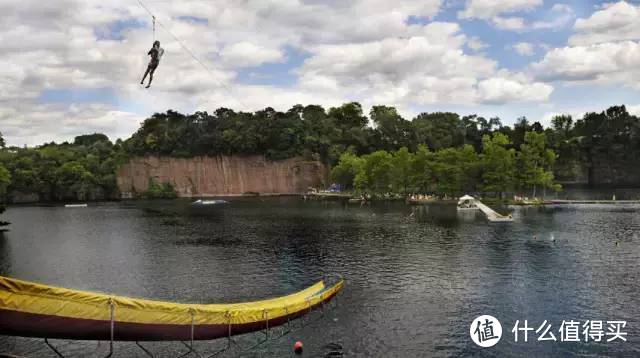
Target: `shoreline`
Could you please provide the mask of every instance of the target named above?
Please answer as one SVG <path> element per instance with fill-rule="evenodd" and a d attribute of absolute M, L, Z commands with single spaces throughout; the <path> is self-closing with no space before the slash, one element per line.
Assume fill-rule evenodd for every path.
<path fill-rule="evenodd" d="M 349 200 L 356 200 L 361 201 L 360 198 L 351 193 L 262 193 L 220 194 L 208 193 L 199 195 L 185 196 L 181 196 L 174 198 L 110 198 L 82 201 L 78 200 L 44 201 L 36 201 L 9 203 L 3 203 L 4 207 L 39 205 L 46 206 L 54 206 L 70 204 L 99 203 L 164 200 L 171 200 L 207 198 L 236 198 L 269 197 L 301 197 L 307 200 L 330 200 L 334 201 Z M 490 198 L 477 197 L 480 200 L 491 205 L 521 206 L 519 207 L 534 206 L 563 205 L 596 205 L 600 204 L 617 205 L 625 205 L 640 204 L 640 200 L 634 199 L 607 200 L 591 199 L 554 199 L 537 201 L 521 202 L 510 200 L 494 200 Z M 371 202 L 403 201 L 408 205 L 448 204 L 457 203 L 457 199 L 409 199 L 405 197 L 393 197 L 391 198 L 370 198 L 364 201 Z"/>

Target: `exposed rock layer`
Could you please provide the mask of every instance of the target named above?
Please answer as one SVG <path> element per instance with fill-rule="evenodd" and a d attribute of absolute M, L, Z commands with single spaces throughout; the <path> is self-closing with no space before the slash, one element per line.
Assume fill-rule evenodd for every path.
<path fill-rule="evenodd" d="M 171 183 L 180 197 L 226 195 L 236 195 L 248 193 L 275 194 L 289 194 L 306 192 L 309 187 L 323 186 L 327 173 L 327 168 L 320 162 L 306 161 L 301 158 L 294 158 L 278 161 L 270 161 L 261 156 L 219 156 L 213 157 L 178 158 L 170 157 L 137 157 L 120 167 L 117 174 L 118 187 L 123 197 L 130 197 L 147 190 L 150 177 L 157 183 Z"/>

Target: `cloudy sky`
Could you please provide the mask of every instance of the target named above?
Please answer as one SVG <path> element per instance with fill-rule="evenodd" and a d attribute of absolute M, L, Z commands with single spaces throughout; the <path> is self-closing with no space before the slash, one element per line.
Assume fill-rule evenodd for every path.
<path fill-rule="evenodd" d="M 504 123 L 511 123 L 521 115 L 545 123 L 555 113 L 581 114 L 586 111 L 601 110 L 613 104 L 626 104 L 632 111 L 640 114 L 640 1 L 605 2 L 590 0 L 261 0 L 141 0 L 158 18 L 156 36 L 166 51 L 150 90 L 138 84 L 148 61 L 146 54 L 153 40 L 151 17 L 135 0 L 0 0 L 0 130 L 10 145 L 35 145 L 45 142 L 70 140 L 76 135 L 101 131 L 113 138 L 126 138 L 153 112 L 173 109 L 189 112 L 227 107 L 242 110 L 257 110 L 269 106 L 283 111 L 298 103 L 335 106 L 348 101 L 360 101 L 366 109 L 375 104 L 396 106 L 407 119 L 422 111 L 452 111 L 502 117 Z M 181 46 L 176 37 L 205 65 L 206 69 Z"/>

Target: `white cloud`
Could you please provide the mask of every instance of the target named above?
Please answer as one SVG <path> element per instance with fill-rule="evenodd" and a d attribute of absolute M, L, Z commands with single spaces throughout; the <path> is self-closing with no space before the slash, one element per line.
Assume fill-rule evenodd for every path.
<path fill-rule="evenodd" d="M 553 90 L 550 85 L 541 83 L 531 83 L 527 78 L 522 75 L 513 75 L 502 77 L 494 77 L 481 81 L 478 86 L 482 100 L 487 103 L 503 103 L 513 101 L 523 100 L 544 102 L 548 99 Z"/>
<path fill-rule="evenodd" d="M 477 52 L 485 49 L 489 47 L 489 45 L 482 41 L 479 37 L 475 36 L 470 38 L 467 41 L 467 47 L 472 50 Z"/>
<path fill-rule="evenodd" d="M 400 38 L 357 44 L 322 45 L 311 49 L 313 56 L 305 62 L 300 72 L 302 86 L 315 90 L 329 90 L 339 88 L 350 94 L 365 98 L 371 98 L 385 103 L 412 102 L 420 104 L 447 103 L 502 103 L 510 101 L 546 101 L 552 89 L 550 86 L 530 81 L 527 77 L 498 70 L 495 62 L 484 57 L 464 54 L 460 49 L 466 41 L 457 25 L 448 23 L 431 23 L 425 27 L 423 35 L 404 39 Z"/>
<path fill-rule="evenodd" d="M 549 51 L 541 61 L 531 66 L 539 78 L 551 81 L 555 80 L 574 81 L 588 81 L 598 83 L 620 83 L 639 88 L 638 82 L 640 78 L 640 43 L 631 41 L 626 42 L 606 43 L 584 46 L 557 48 Z"/>
<path fill-rule="evenodd" d="M 551 11 L 558 12 L 573 12 L 572 8 L 568 5 L 567 4 L 557 3 L 552 6 Z"/>
<path fill-rule="evenodd" d="M 554 4 L 551 11 L 555 17 L 549 20 L 541 20 L 533 22 L 531 26 L 534 29 L 551 29 L 556 30 L 564 27 L 568 25 L 575 19 L 575 15 L 572 8 L 568 5 L 564 4 Z"/>
<path fill-rule="evenodd" d="M 485 20 L 491 23 L 498 29 L 516 31 L 523 31 L 533 29 L 557 29 L 566 26 L 571 23 L 575 16 L 571 7 L 565 4 L 554 4 L 548 13 L 547 18 L 527 23 L 522 16 L 514 16 L 514 14 L 530 11 L 544 4 L 542 0 L 509 0 L 505 1 L 493 0 L 467 0 L 466 6 L 463 11 L 458 12 L 458 17 L 462 19 L 476 18 Z"/>
<path fill-rule="evenodd" d="M 70 140 L 77 134 L 101 131 L 113 138 L 129 136 L 143 118 L 155 111 L 205 109 L 210 111 L 221 106 L 245 110 L 257 110 L 268 105 L 283 108 L 299 103 L 316 103 L 328 106 L 351 100 L 361 101 L 365 106 L 380 103 L 406 108 L 427 104 L 459 103 L 465 105 L 547 100 L 552 88 L 519 73 L 501 71 L 495 61 L 477 53 L 487 46 L 477 38 L 467 37 L 456 23 L 432 22 L 426 25 L 408 24 L 407 17 L 415 16 L 431 19 L 440 11 L 442 0 L 355 1 L 257 0 L 212 3 L 202 2 L 148 2 L 159 21 L 156 35 L 166 50 L 150 90 L 145 90 L 138 83 L 148 60 L 146 54 L 152 42 L 149 15 L 134 2 L 116 2 L 93 0 L 64 0 L 45 2 L 38 0 L 0 1 L 0 82 L 0 127 L 10 144 L 34 144 L 52 140 Z M 292 86 L 259 86 L 240 83 L 238 73 L 245 67 L 287 60 L 286 48 L 309 56 L 300 67 L 292 71 L 298 81 Z M 105 90 L 116 97 L 109 100 L 82 101 L 78 103 L 46 104 L 39 99 L 44 90 Z M 530 9 L 542 0 L 522 1 L 499 2 L 489 9 L 497 15 Z M 205 70 L 165 29 L 177 36 L 210 71 Z M 207 20 L 200 22 L 178 20 L 182 16 L 192 16 Z M 472 11 L 482 10 L 472 0 Z M 113 33 L 124 24 L 135 24 Z"/>
<path fill-rule="evenodd" d="M 224 48 L 220 54 L 223 61 L 235 67 L 242 67 L 255 66 L 269 62 L 281 62 L 284 58 L 284 54 L 278 49 L 268 48 L 244 41 L 242 42 L 231 44 Z"/>
<path fill-rule="evenodd" d="M 145 117 L 130 112 L 113 110 L 105 105 L 90 104 L 92 105 L 71 105 L 67 106 L 45 105 L 27 106 L 15 108 L 7 108 L 0 110 L 0 123 L 2 123 L 3 134 L 9 139 L 8 144 L 20 146 L 25 145 L 35 145 L 49 142 L 53 139 L 60 141 L 72 141 L 75 136 L 85 134 L 100 132 L 108 135 L 113 140 L 130 136 L 139 126 Z"/>
<path fill-rule="evenodd" d="M 576 46 L 616 41 L 635 40 L 640 39 L 640 12 L 640 5 L 635 6 L 624 1 L 610 4 L 593 13 L 590 17 L 576 20 L 574 27 L 576 34 L 570 37 L 569 44 Z"/>
<path fill-rule="evenodd" d="M 523 11 L 529 11 L 543 4 L 543 0 L 468 0 L 465 7 L 466 8 L 458 13 L 459 18 L 476 18 L 488 20 L 496 17 L 502 14 Z"/>
<path fill-rule="evenodd" d="M 505 30 L 515 30 L 515 31 L 524 29 L 525 27 L 524 19 L 520 17 L 501 17 L 497 16 L 490 19 L 497 28 Z"/>
<path fill-rule="evenodd" d="M 530 56 L 534 55 L 534 45 L 530 43 L 526 42 L 519 42 L 513 45 L 513 49 L 521 56 Z"/>
<path fill-rule="evenodd" d="M 636 105 L 630 105 L 626 106 L 628 112 L 633 115 L 638 116 L 640 117 L 640 104 Z"/>

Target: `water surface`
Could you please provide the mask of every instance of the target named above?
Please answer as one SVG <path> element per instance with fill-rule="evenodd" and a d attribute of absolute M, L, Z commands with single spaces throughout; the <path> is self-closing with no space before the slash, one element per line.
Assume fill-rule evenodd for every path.
<path fill-rule="evenodd" d="M 490 224 L 477 212 L 456 213 L 455 206 L 439 205 L 412 207 L 397 203 L 361 207 L 332 202 L 305 202 L 295 197 L 281 198 L 235 198 L 226 206 L 193 208 L 188 201 L 97 203 L 85 208 L 65 208 L 58 206 L 17 206 L 9 208 L 4 217 L 13 224 L 0 240 L 0 274 L 47 284 L 131 296 L 185 302 L 226 302 L 251 300 L 288 294 L 314 283 L 326 272 L 342 274 L 347 280 L 336 309 L 325 317 L 265 348 L 249 352 L 245 356 L 290 356 L 295 339 L 305 343 L 305 357 L 324 356 L 328 343 L 339 343 L 347 356 L 401 357 L 479 355 L 483 356 L 604 355 L 640 356 L 640 265 L 640 206 L 586 205 L 521 209 L 514 209 L 514 224 Z M 592 343 L 535 342 L 535 334 L 528 343 L 514 343 L 511 329 L 516 320 L 526 320 L 536 326 L 548 319 L 557 335 L 561 320 L 627 320 L 628 342 Z M 504 334 L 500 343 L 490 349 L 480 349 L 469 339 L 469 324 L 480 314 L 492 314 L 502 322 Z M 0 350 L 35 357 L 54 356 L 40 340 L 0 337 Z M 55 341 L 63 353 L 79 356 L 99 355 L 107 351 L 105 343 Z M 177 344 L 155 343 L 146 346 L 169 357 L 186 351 Z M 117 357 L 144 356 L 132 343 L 116 343 Z M 198 343 L 199 350 L 213 351 L 224 343 Z"/>

